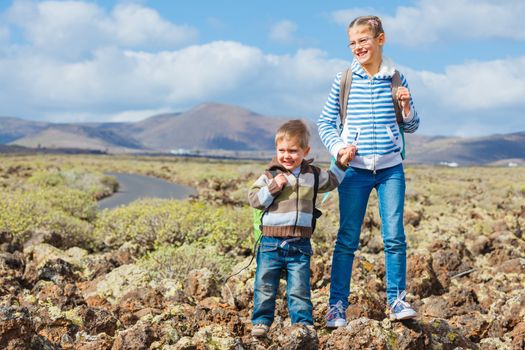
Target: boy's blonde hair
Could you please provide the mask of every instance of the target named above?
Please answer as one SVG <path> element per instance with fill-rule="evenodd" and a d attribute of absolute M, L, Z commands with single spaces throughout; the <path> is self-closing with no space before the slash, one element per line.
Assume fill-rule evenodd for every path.
<path fill-rule="evenodd" d="M 384 33 L 384 31 L 381 20 L 379 17 L 375 16 L 361 16 L 356 18 L 349 24 L 347 32 L 348 31 L 354 27 L 363 25 L 368 27 L 375 37 L 379 36 L 382 33 Z"/>
<path fill-rule="evenodd" d="M 309 147 L 309 143 L 310 133 L 306 124 L 301 120 L 297 119 L 295 120 L 291 120 L 281 125 L 277 131 L 275 137 L 275 144 L 276 144 L 284 139 L 294 139 L 298 141 L 299 145 L 303 150 Z"/>

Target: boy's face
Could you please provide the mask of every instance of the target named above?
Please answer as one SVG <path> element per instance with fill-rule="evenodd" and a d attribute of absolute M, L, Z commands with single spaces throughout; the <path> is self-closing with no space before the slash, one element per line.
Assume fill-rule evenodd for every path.
<path fill-rule="evenodd" d="M 307 155 L 309 153 L 310 147 L 303 149 L 297 140 L 293 138 L 283 138 L 282 140 L 278 141 L 276 145 L 277 157 L 278 163 L 288 170 L 291 171 L 295 169 L 300 166 L 302 161 Z"/>

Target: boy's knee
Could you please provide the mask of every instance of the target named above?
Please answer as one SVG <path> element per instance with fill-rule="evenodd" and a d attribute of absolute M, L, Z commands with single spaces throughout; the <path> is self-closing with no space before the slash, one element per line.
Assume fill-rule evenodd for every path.
<path fill-rule="evenodd" d="M 309 299 L 311 294 L 310 290 L 310 286 L 308 282 L 303 282 L 295 284 L 289 288 L 288 293 L 293 297 L 298 297 L 302 298 Z"/>
<path fill-rule="evenodd" d="M 256 284 L 255 289 L 254 287 L 256 293 L 257 292 L 264 294 L 262 295 L 269 295 L 273 293 L 276 288 L 275 284 L 262 282 L 263 283 L 260 283 Z"/>

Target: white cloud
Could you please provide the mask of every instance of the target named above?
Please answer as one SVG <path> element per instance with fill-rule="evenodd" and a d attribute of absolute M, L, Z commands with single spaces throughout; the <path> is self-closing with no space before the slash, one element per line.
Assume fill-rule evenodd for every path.
<path fill-rule="evenodd" d="M 504 60 L 498 60 L 483 62 L 470 62 L 463 65 L 456 65 L 448 66 L 443 74 L 423 71 L 419 72 L 413 72 L 409 75 L 417 79 L 418 87 L 426 92 L 429 98 L 442 105 L 448 105 L 452 109 L 460 111 L 478 111 L 519 106 L 525 106 L 525 81 L 521 76 L 525 68 L 525 56 Z"/>
<path fill-rule="evenodd" d="M 519 131 L 524 130 L 522 112 L 525 108 L 525 81 L 521 78 L 521 74 L 525 69 L 525 56 L 515 58 L 482 62 L 471 62 L 461 65 L 453 65 L 446 67 L 443 73 L 439 73 L 424 71 L 415 71 L 405 67 L 399 69 L 405 73 L 409 82 L 416 106 L 422 118 L 422 131 L 427 134 L 453 134 L 463 136 L 468 136 Z"/>
<path fill-rule="evenodd" d="M 328 58 L 327 53 L 315 49 L 301 50 L 289 55 L 271 55 L 257 48 L 232 41 L 220 41 L 182 47 L 187 34 L 191 41 L 193 30 L 165 21 L 153 10 L 137 5 L 118 5 L 110 13 L 88 2 L 16 1 L 9 11 L 7 23 L 23 29 L 28 42 L 14 46 L 8 28 L 0 26 L 0 37 L 7 41 L 8 53 L 0 55 L 0 79 L 4 88 L 0 97 L 0 114 L 58 121 L 135 121 L 148 115 L 171 111 L 184 111 L 200 103 L 213 101 L 241 105 L 259 113 L 292 117 L 317 118 L 326 100 L 335 74 L 349 64 L 346 60 Z M 525 56 L 485 62 L 471 62 L 446 67 L 442 73 L 400 69 L 407 75 L 422 122 L 422 132 L 430 134 L 477 133 L 484 129 L 488 133 L 523 129 L 522 115 L 518 115 L 524 110 L 525 82 L 521 77 L 525 67 Z M 163 49 L 151 49 L 150 41 L 158 43 Z M 495 123 L 495 118 L 505 116 L 505 122 Z M 293 29 L 280 31 L 293 37 Z M 421 1 L 415 10 L 424 8 Z M 145 20 L 137 24 L 138 16 Z"/>
<path fill-rule="evenodd" d="M 90 112 L 97 121 L 112 113 L 117 115 L 123 110 L 153 110 L 170 108 L 175 111 L 208 101 L 228 102 L 243 105 L 261 113 L 285 115 L 290 114 L 318 114 L 327 95 L 331 81 L 338 67 L 343 67 L 347 62 L 328 59 L 324 53 L 316 50 L 302 50 L 291 56 L 266 55 L 258 49 L 235 42 L 219 41 L 203 45 L 187 47 L 177 51 L 167 51 L 152 53 L 131 50 L 103 49 L 95 51 L 90 59 L 73 62 L 65 62 L 42 55 L 23 55 L 9 59 L 0 59 L 0 78 L 6 86 L 17 86 L 0 94 L 0 103 L 5 115 L 45 116 L 64 117 L 64 121 L 75 121 Z"/>
<path fill-rule="evenodd" d="M 105 119 L 111 122 L 134 122 L 143 120 L 152 116 L 157 115 L 169 113 L 174 112 L 167 108 L 160 108 L 158 109 L 132 110 L 128 111 L 124 111 L 114 114 L 110 114 Z"/>
<path fill-rule="evenodd" d="M 21 28 L 30 46 L 42 52 L 55 55 L 62 58 L 75 59 L 90 54 L 92 50 L 108 46 L 131 48 L 174 48 L 194 41 L 198 35 L 196 29 L 186 26 L 176 25 L 165 20 L 154 10 L 135 4 L 125 4 L 117 5 L 110 14 L 94 4 L 80 1 L 47 1 L 39 2 L 18 0 L 8 11 L 6 18 L 10 24 Z"/>
<path fill-rule="evenodd" d="M 294 22 L 287 20 L 283 20 L 272 26 L 269 36 L 271 40 L 280 43 L 290 43 L 294 41 L 294 35 L 297 30 L 297 26 Z"/>
<path fill-rule="evenodd" d="M 149 86 L 153 88 L 161 88 L 164 94 L 163 98 L 170 103 L 178 103 L 185 100 L 200 100 L 212 97 L 217 94 L 239 88 L 241 80 L 250 75 L 251 70 L 257 69 L 263 56 L 259 49 L 247 46 L 234 42 L 219 41 L 197 46 L 192 46 L 176 51 L 170 51 L 155 53 L 137 52 L 129 51 L 125 53 L 126 60 L 133 65 L 132 76 L 137 79 L 141 79 L 145 87 Z"/>
<path fill-rule="evenodd" d="M 17 87 L 4 90 L 0 97 L 1 115 L 27 116 L 33 119 L 41 117 L 56 121 L 133 121 L 144 118 L 149 113 L 154 114 L 171 111 L 183 111 L 203 102 L 215 101 L 240 105 L 260 113 L 293 117 L 317 118 L 328 95 L 332 81 L 337 71 L 348 65 L 347 61 L 331 59 L 320 50 L 300 50 L 292 55 L 268 55 L 257 48 L 230 41 L 219 41 L 176 50 L 153 53 L 132 50 L 102 49 L 94 52 L 91 59 L 69 63 L 43 56 L 22 54 L 9 59 L 0 58 L 0 79 L 5 86 Z M 522 116 L 517 116 L 515 110 L 524 110 L 525 83 L 518 74 L 525 70 L 525 57 L 485 62 L 475 62 L 447 67 L 443 73 L 417 71 L 404 67 L 399 68 L 408 78 L 417 108 L 422 118 L 422 132 L 428 134 L 467 134 L 501 132 L 519 130 Z M 494 118 L 502 115 L 506 118 L 504 123 L 494 123 Z"/>
<path fill-rule="evenodd" d="M 191 42 L 196 39 L 197 31 L 189 26 L 179 26 L 162 19 L 157 11 L 137 5 L 131 4 L 119 5 L 114 9 L 110 23 L 108 33 L 114 35 L 118 41 L 124 45 L 132 47 L 146 46 L 161 47 L 174 47 Z"/>
<path fill-rule="evenodd" d="M 393 16 L 385 14 L 379 14 L 383 21 L 385 30 L 388 36 L 392 41 L 402 44 L 412 46 L 431 43 L 438 40 L 463 39 L 492 39 L 505 38 L 517 40 L 525 40 L 525 31 L 518 29 L 522 27 L 521 19 L 525 17 L 525 3 L 521 0 L 509 0 L 504 2 L 496 0 L 445 0 L 441 1 L 427 0 L 420 0 L 410 7 L 406 6 L 398 7 L 396 12 Z M 377 14 L 377 12 L 369 9 L 355 8 L 354 9 L 342 10 L 332 13 L 332 18 L 341 25 L 347 26 L 352 19 L 359 15 L 372 14 Z"/>

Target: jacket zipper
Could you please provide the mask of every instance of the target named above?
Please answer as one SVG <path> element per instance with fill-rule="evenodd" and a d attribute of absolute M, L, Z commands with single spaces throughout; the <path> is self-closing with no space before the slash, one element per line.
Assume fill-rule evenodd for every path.
<path fill-rule="evenodd" d="M 374 146 L 373 159 L 373 174 L 376 175 L 376 154 L 377 150 L 376 135 L 375 113 L 374 109 L 373 98 L 373 78 L 370 78 L 369 84 L 370 90 L 370 100 L 372 115 L 372 121 L 373 141 Z"/>
<path fill-rule="evenodd" d="M 299 212 L 298 208 L 299 198 L 299 178 L 301 174 L 301 171 L 300 171 L 296 179 L 296 193 L 297 191 L 296 200 L 296 215 L 293 232 L 293 236 L 295 236 L 296 229 L 297 225 Z"/>

